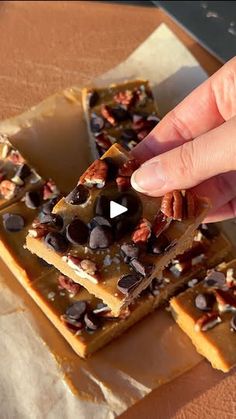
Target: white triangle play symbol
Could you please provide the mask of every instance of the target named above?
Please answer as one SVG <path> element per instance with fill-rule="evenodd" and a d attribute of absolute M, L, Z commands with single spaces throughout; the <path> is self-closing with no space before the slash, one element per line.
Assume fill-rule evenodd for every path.
<path fill-rule="evenodd" d="M 121 214 L 127 211 L 128 209 L 124 206 L 117 203 L 113 201 L 110 201 L 110 218 L 112 218 L 116 217 Z"/>

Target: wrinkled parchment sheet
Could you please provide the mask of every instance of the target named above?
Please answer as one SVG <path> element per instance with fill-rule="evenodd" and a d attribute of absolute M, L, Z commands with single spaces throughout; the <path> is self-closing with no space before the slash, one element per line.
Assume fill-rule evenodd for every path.
<path fill-rule="evenodd" d="M 188 339 L 174 323 L 169 313 L 163 309 L 148 317 L 88 360 L 81 360 L 31 300 L 2 263 L 0 267 L 0 332 L 1 336 L 0 355 L 0 394 L 1 418 L 81 418 L 112 418 L 120 414 L 155 388 L 193 367 L 201 360 Z M 88 142 L 79 99 L 80 88 L 71 88 L 46 100 L 21 116 L 0 123 L 0 134 L 7 134 L 16 147 L 23 151 L 35 165 L 43 176 L 47 177 L 49 169 L 51 176 L 55 176 L 60 188 L 68 189 L 76 181 L 74 166 L 67 161 L 70 135 L 73 140 L 73 149 L 69 156 L 74 162 L 73 155 L 79 146 L 80 154 L 78 171 L 83 169 L 89 159 Z M 135 77 L 143 77 L 149 79 L 152 83 L 162 116 L 184 97 L 191 90 L 205 79 L 206 75 L 193 57 L 165 25 L 161 25 L 147 40 L 134 51 L 128 59 L 95 81 L 99 85 Z M 63 166 L 66 160 L 68 183 L 64 179 L 65 171 L 61 172 L 59 163 L 63 155 Z M 60 145 L 52 166 L 50 154 L 58 141 Z M 49 155 L 46 165 L 43 159 L 45 155 Z"/>

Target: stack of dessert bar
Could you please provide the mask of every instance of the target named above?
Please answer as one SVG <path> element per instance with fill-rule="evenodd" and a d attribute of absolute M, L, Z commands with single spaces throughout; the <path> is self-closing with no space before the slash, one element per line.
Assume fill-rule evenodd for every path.
<path fill-rule="evenodd" d="M 223 261 L 232 250 L 228 239 L 212 225 L 200 225 L 207 213 L 209 206 L 207 199 L 197 197 L 190 191 L 174 191 L 161 198 L 149 197 L 135 191 L 130 184 L 131 175 L 139 166 L 139 162 L 132 157 L 127 150 L 143 138 L 158 121 L 155 104 L 148 83 L 141 80 L 103 89 L 84 89 L 83 101 L 88 121 L 91 139 L 97 147 L 96 151 L 100 155 L 82 175 L 70 193 L 65 196 L 60 195 L 58 188 L 52 180 L 44 180 L 32 170 L 17 150 L 12 149 L 8 141 L 3 139 L 1 164 L 4 175 L 0 184 L 4 204 L 0 213 L 0 242 L 1 256 L 27 291 L 79 355 L 85 357 L 96 351 L 175 295 L 187 288 L 192 292 L 200 286 L 209 269 Z M 128 209 L 124 213 L 113 217 L 110 210 L 112 201 Z M 13 167 L 13 172 L 7 172 L 8 159 Z M 211 311 L 205 310 L 204 314 L 210 318 Z M 17 155 L 18 159 L 12 163 L 12 155 Z M 4 190 L 4 178 L 9 186 Z M 5 193 L 12 188 L 15 194 Z M 213 270 L 211 276 L 220 274 Z M 101 142 L 101 138 L 108 140 Z"/>

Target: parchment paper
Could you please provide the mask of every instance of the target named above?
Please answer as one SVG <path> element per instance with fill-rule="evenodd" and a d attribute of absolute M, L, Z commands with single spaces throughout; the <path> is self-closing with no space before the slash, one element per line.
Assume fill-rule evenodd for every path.
<path fill-rule="evenodd" d="M 156 387 L 193 367 L 201 360 L 188 339 L 173 322 L 169 313 L 164 310 L 158 311 L 141 322 L 115 341 L 86 361 L 79 359 L 59 334 L 31 300 L 1 262 L 0 269 L 0 332 L 1 336 L 0 355 L 0 386 L 1 418 L 84 418 L 112 418 L 121 413 Z M 95 81 L 100 84 L 138 76 L 148 78 L 152 83 L 162 116 L 191 90 L 207 77 L 196 61 L 165 25 L 162 25 L 124 62 Z M 53 100 L 53 106 L 48 108 L 45 116 L 42 104 L 17 119 L 11 119 L 0 124 L 0 133 L 9 135 L 19 149 L 24 146 L 30 157 L 30 150 L 36 144 L 39 150 L 47 150 L 47 142 L 53 141 L 50 136 L 50 127 L 55 126 L 63 108 L 60 100 Z M 65 111 L 63 118 L 67 118 L 65 126 L 74 125 L 70 128 L 74 133 L 73 128 L 76 120 L 74 111 Z M 87 154 L 87 139 L 83 128 L 77 142 Z M 42 176 L 47 176 L 48 167 L 41 164 L 40 168 Z M 45 119 L 50 121 L 46 135 L 47 141 L 41 138 L 45 133 Z M 74 169 L 68 164 L 68 175 L 73 181 Z M 60 175 L 57 171 L 57 180 L 60 187 Z M 73 386 L 75 395 L 70 391 Z M 55 145 L 56 134 L 53 139 Z"/>

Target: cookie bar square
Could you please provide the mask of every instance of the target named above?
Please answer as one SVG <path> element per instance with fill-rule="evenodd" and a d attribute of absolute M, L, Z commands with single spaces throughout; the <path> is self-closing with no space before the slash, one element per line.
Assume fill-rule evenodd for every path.
<path fill-rule="evenodd" d="M 132 173 L 138 166 L 138 162 L 130 157 L 126 151 L 119 145 L 115 144 L 105 153 L 101 159 L 95 161 L 80 178 L 79 183 L 69 195 L 58 202 L 52 211 L 54 215 L 61 218 L 63 226 L 56 231 L 46 231 L 44 236 L 37 237 L 37 232 L 28 234 L 26 241 L 26 246 L 31 252 L 36 254 L 64 274 L 80 284 L 110 307 L 116 316 L 148 286 L 154 277 L 159 277 L 162 271 L 175 256 L 183 252 L 191 245 L 196 229 L 207 213 L 209 205 L 206 199 L 196 197 L 189 191 L 185 192 L 175 191 L 162 198 L 155 198 L 144 195 L 133 190 L 130 183 L 130 177 Z M 111 201 L 128 209 L 122 214 L 113 218 L 111 212 Z M 41 231 L 39 221 L 37 230 Z"/>

